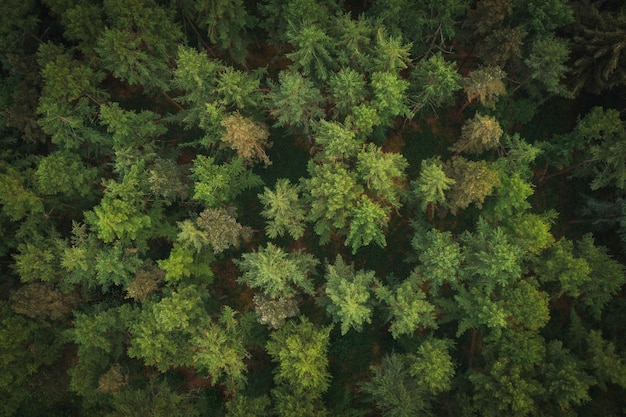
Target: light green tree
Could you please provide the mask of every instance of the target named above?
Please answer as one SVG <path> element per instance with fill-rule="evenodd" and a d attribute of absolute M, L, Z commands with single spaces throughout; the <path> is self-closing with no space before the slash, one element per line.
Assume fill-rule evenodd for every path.
<path fill-rule="evenodd" d="M 318 262 L 313 256 L 302 252 L 287 252 L 269 242 L 265 247 L 259 248 L 256 252 L 243 254 L 240 260 L 235 260 L 243 275 L 238 278 L 238 282 L 260 290 L 265 296 L 274 298 L 295 296 L 300 290 L 306 294 L 313 294 L 314 288 L 310 275 L 314 270 Z"/>
<path fill-rule="evenodd" d="M 289 386 L 291 391 L 297 393 L 306 393 L 309 398 L 314 399 L 319 398 L 330 386 L 331 375 L 328 370 L 328 350 L 330 327 L 318 327 L 303 317 L 298 321 L 291 321 L 277 331 L 272 333 L 266 345 L 266 350 L 278 366 L 275 371 L 275 382 L 284 386 Z"/>
<path fill-rule="evenodd" d="M 455 182 L 455 180 L 447 177 L 443 168 L 443 164 L 439 158 L 432 158 L 421 161 L 419 177 L 413 183 L 413 193 L 418 197 L 422 211 L 427 211 L 431 206 L 431 211 L 438 206 L 444 205 L 446 201 L 446 193 Z"/>
<path fill-rule="evenodd" d="M 267 237 L 276 238 L 287 233 L 294 239 L 299 239 L 304 235 L 305 229 L 304 221 L 306 216 L 306 210 L 302 199 L 299 194 L 300 190 L 297 185 L 293 185 L 285 178 L 277 180 L 273 191 L 265 186 L 264 193 L 258 195 L 260 201 L 263 206 L 261 214 L 267 221 L 266 230 Z"/>
<path fill-rule="evenodd" d="M 346 264 L 339 254 L 333 264 L 328 264 L 326 268 L 326 284 L 324 289 L 325 295 L 321 302 L 335 323 L 339 323 L 343 336 L 351 329 L 361 331 L 365 323 L 371 323 L 372 308 L 370 304 L 371 286 L 376 282 L 375 273 L 371 271 L 360 270 L 355 272 L 353 264 Z"/>

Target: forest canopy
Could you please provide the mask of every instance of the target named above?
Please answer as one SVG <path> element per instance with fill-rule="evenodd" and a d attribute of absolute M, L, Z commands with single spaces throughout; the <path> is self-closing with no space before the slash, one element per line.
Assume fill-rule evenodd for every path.
<path fill-rule="evenodd" d="M 0 226 L 0 416 L 140 416 L 275 417 L 544 416 L 619 416 L 626 413 L 626 266 L 626 6 L 618 0 L 260 0 L 6 0 L 0 3 Z"/>

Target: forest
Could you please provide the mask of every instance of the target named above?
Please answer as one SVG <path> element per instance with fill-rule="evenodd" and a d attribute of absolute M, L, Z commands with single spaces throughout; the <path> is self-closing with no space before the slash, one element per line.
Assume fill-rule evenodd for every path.
<path fill-rule="evenodd" d="M 413 417 L 626 416 L 626 104 L 626 3 L 618 0 L 2 0 L 0 10 L 0 417 Z"/>

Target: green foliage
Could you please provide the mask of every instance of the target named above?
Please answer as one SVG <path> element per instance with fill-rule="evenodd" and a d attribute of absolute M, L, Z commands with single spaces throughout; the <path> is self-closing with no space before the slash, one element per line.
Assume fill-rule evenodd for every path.
<path fill-rule="evenodd" d="M 510 15 L 513 9 L 513 0 L 479 0 L 476 4 L 475 8 L 467 11 L 467 19 L 471 25 L 475 34 L 483 35 L 491 31 L 496 27 L 500 26 L 508 15 Z"/>
<path fill-rule="evenodd" d="M 15 262 L 14 267 L 15 271 L 23 283 L 38 281 L 49 282 L 55 282 L 60 276 L 59 264 L 60 262 L 60 246 L 51 239 L 38 238 L 31 242 L 23 243 L 18 246 L 17 251 L 13 256 Z"/>
<path fill-rule="evenodd" d="M 353 109 L 364 101 L 366 94 L 366 84 L 363 75 L 352 69 L 343 67 L 338 71 L 331 74 L 329 78 L 329 95 L 334 105 L 334 111 L 337 116 L 344 117 L 352 113 Z"/>
<path fill-rule="evenodd" d="M 375 73 L 396 74 L 402 70 L 407 68 L 410 61 L 410 51 L 413 44 L 404 44 L 401 36 L 396 37 L 387 35 L 386 31 L 381 28 L 377 28 L 376 33 L 376 42 L 371 60 L 368 64 L 368 69 Z"/>
<path fill-rule="evenodd" d="M 372 308 L 368 305 L 371 293 L 370 286 L 376 282 L 375 272 L 361 270 L 354 272 L 354 264 L 347 265 L 339 254 L 333 264 L 327 264 L 325 294 L 328 301 L 324 303 L 328 312 L 335 323 L 339 323 L 341 327 L 341 334 L 345 335 L 351 328 L 361 332 L 364 323 L 371 323 Z"/>
<path fill-rule="evenodd" d="M 328 242 L 332 234 L 337 231 L 344 231 L 348 224 L 349 218 L 363 190 L 357 182 L 355 173 L 348 171 L 343 165 L 336 163 L 327 163 L 320 165 L 310 162 L 308 167 L 310 178 L 304 181 L 304 186 L 307 192 L 307 201 L 310 206 L 309 220 L 315 223 L 314 230 L 320 237 L 322 243 Z"/>
<path fill-rule="evenodd" d="M 428 207 L 434 207 L 445 203 L 445 193 L 456 181 L 447 177 L 443 168 L 443 164 L 439 158 L 432 158 L 421 161 L 419 177 L 413 183 L 413 191 L 418 197 L 422 211 L 426 211 Z"/>
<path fill-rule="evenodd" d="M 622 286 L 626 281 L 626 272 L 625 267 L 610 256 L 606 247 L 595 245 L 594 240 L 591 234 L 587 234 L 576 242 L 576 251 L 580 257 L 584 259 L 590 268 L 590 279 L 580 286 L 582 294 L 582 303 L 591 313 L 596 319 L 600 319 L 603 310 L 612 298 L 616 296 Z"/>
<path fill-rule="evenodd" d="M 574 19 L 573 15 L 573 11 L 570 4 L 564 0 L 550 0 L 546 1 L 536 0 L 531 0 L 525 4 L 530 19 L 525 22 L 529 29 L 541 33 L 549 33 L 567 24 L 572 23 Z"/>
<path fill-rule="evenodd" d="M 217 209 L 213 208 L 207 208 L 200 213 L 196 221 L 197 225 L 203 232 L 214 253 L 218 254 L 231 247 L 239 247 L 240 239 L 247 233 L 246 228 L 237 222 L 236 217 L 236 212 L 234 208 L 230 207 L 225 209 L 221 208 Z M 179 233 L 179 240 L 181 236 Z"/>
<path fill-rule="evenodd" d="M 323 24 L 327 22 L 335 11 L 339 8 L 340 3 L 335 1 L 327 0 L 268 0 L 259 5 L 259 9 L 263 18 L 260 25 L 269 33 L 270 39 L 279 44 L 286 42 L 290 26 L 295 26 L 294 30 L 300 30 L 313 24 Z"/>
<path fill-rule="evenodd" d="M 533 42 L 530 53 L 524 61 L 526 65 L 531 69 L 530 77 L 542 83 L 548 92 L 571 98 L 572 94 L 561 82 L 569 68 L 565 65 L 569 56 L 569 49 L 565 40 L 550 36 L 541 38 L 537 39 Z"/>
<path fill-rule="evenodd" d="M 383 152 L 381 148 L 369 143 L 357 156 L 356 170 L 360 178 L 365 184 L 365 189 L 374 199 L 384 204 L 388 204 L 396 208 L 400 208 L 400 195 L 402 184 L 404 177 L 404 172 L 408 165 L 408 163 L 402 155 L 398 153 Z"/>
<path fill-rule="evenodd" d="M 483 39 L 476 50 L 486 66 L 491 67 L 497 67 L 504 68 L 509 62 L 520 58 L 522 54 L 522 46 L 524 45 L 525 39 L 528 33 L 522 26 L 515 27 L 505 27 L 496 29 Z"/>
<path fill-rule="evenodd" d="M 447 0 L 436 3 L 425 0 L 412 1 L 408 0 L 376 0 L 369 11 L 370 16 L 378 18 L 394 36 L 402 35 L 403 38 L 413 42 L 416 55 L 427 55 L 434 49 L 446 49 L 446 42 L 455 36 L 457 29 L 457 21 L 464 15 L 469 3 L 461 0 Z"/>
<path fill-rule="evenodd" d="M 31 375 L 35 374 L 40 367 L 52 363 L 56 358 L 58 350 L 50 344 L 50 338 L 49 331 L 44 324 L 33 321 L 13 313 L 3 304 L 0 308 L 0 392 L 4 399 L 0 407 L 0 416 L 14 416 L 22 402 L 28 401 L 32 391 L 29 386 Z"/>
<path fill-rule="evenodd" d="M 546 390 L 537 380 L 527 375 L 520 365 L 515 364 L 503 357 L 494 363 L 483 373 L 472 372 L 469 377 L 474 386 L 475 392 L 473 398 L 477 406 L 481 409 L 484 416 L 495 417 L 505 414 L 516 417 L 521 417 L 529 415 L 537 415 L 539 411 L 537 402 Z"/>
<path fill-rule="evenodd" d="M 242 331 L 235 316 L 235 311 L 225 306 L 217 323 L 213 322 L 204 325 L 193 338 L 191 342 L 194 348 L 193 361 L 195 368 L 210 375 L 213 383 L 224 384 L 229 391 L 233 392 L 238 389 L 242 389 L 246 381 L 245 373 L 247 369 L 244 359 L 250 357 L 243 344 Z"/>
<path fill-rule="evenodd" d="M 503 228 L 490 226 L 485 220 L 479 219 L 475 233 L 465 232 L 462 236 L 464 259 L 463 273 L 471 277 L 474 284 L 483 289 L 489 294 L 498 286 L 505 287 L 520 278 L 522 272 L 520 264 L 521 253 L 520 248 L 511 243 Z"/>
<path fill-rule="evenodd" d="M 499 184 L 496 188 L 496 194 L 497 198 L 493 206 L 493 212 L 497 219 L 505 220 L 512 218 L 515 214 L 524 212 L 531 207 L 528 198 L 534 193 L 533 186 L 522 178 L 518 172 L 510 173 L 501 171 L 499 176 L 500 178 Z"/>
<path fill-rule="evenodd" d="M 297 393 L 307 393 L 311 399 L 319 398 L 329 387 L 331 376 L 327 369 L 328 365 L 328 359 L 327 355 L 329 340 L 330 327 L 320 328 L 303 317 L 299 322 L 291 321 L 276 332 L 272 333 L 266 347 L 267 352 L 278 365 L 275 376 L 275 381 L 280 384 L 285 384 Z"/>
<path fill-rule="evenodd" d="M 506 221 L 505 229 L 510 235 L 510 239 L 514 244 L 522 249 L 523 256 L 531 256 L 539 255 L 554 244 L 555 239 L 551 232 L 553 219 L 549 213 L 545 215 L 540 215 L 529 213 L 524 213 L 518 215 L 510 216 Z"/>
<path fill-rule="evenodd" d="M 123 320 L 130 317 L 120 309 L 113 309 L 97 311 L 90 314 L 82 313 L 75 314 L 74 328 L 70 330 L 73 342 L 78 346 L 78 363 L 70 369 L 71 378 L 70 387 L 73 391 L 86 398 L 91 399 L 96 396 L 100 378 L 123 353 L 125 338 L 125 324 Z"/>
<path fill-rule="evenodd" d="M 421 287 L 421 283 L 416 276 L 413 275 L 391 289 L 383 286 L 378 286 L 375 290 L 376 297 L 388 305 L 389 311 L 389 319 L 393 320 L 389 330 L 395 340 L 403 335 L 412 335 L 416 330 L 426 328 L 437 328 L 438 326 L 436 319 L 436 307 L 428 301 L 426 295 Z"/>
<path fill-rule="evenodd" d="M 286 252 L 269 242 L 266 246 L 253 253 L 244 253 L 241 259 L 235 262 L 243 273 L 238 279 L 239 284 L 245 284 L 253 288 L 257 288 L 265 295 L 272 298 L 294 296 L 300 290 L 307 294 L 313 294 L 314 288 L 310 275 L 314 270 L 318 262 L 313 256 L 302 252 Z"/>
<path fill-rule="evenodd" d="M 294 239 L 300 239 L 304 234 L 305 229 L 304 222 L 306 214 L 303 202 L 299 195 L 299 187 L 291 184 L 288 179 L 278 179 L 275 185 L 275 192 L 266 187 L 263 194 L 258 195 L 259 199 L 263 206 L 261 214 L 268 222 L 265 229 L 267 236 L 273 239 L 287 233 Z"/>
<path fill-rule="evenodd" d="M 422 279 L 428 282 L 429 286 L 429 292 L 436 295 L 441 287 L 448 282 L 453 286 L 459 285 L 459 281 L 460 267 L 464 260 L 464 255 L 459 244 L 454 239 L 450 232 L 441 232 L 436 229 L 431 229 L 422 235 L 418 230 L 412 241 L 412 246 L 417 252 L 420 263 L 415 271 Z"/>
<path fill-rule="evenodd" d="M 206 322 L 208 318 L 203 306 L 202 293 L 194 285 L 180 288 L 164 297 L 158 301 L 145 303 L 139 313 L 139 318 L 128 324 L 131 341 L 127 353 L 131 358 L 141 359 L 146 365 L 157 367 L 162 373 L 173 367 L 191 366 L 194 362 L 192 346 L 188 342 L 202 322 Z"/>
<path fill-rule="evenodd" d="M 321 118 L 324 114 L 321 107 L 324 101 L 320 91 L 311 80 L 297 72 L 285 71 L 279 72 L 279 80 L 278 84 L 269 84 L 272 88 L 268 98 L 270 108 L 270 112 L 276 120 L 275 126 L 290 126 L 304 128 L 306 133 L 310 122 Z"/>
<path fill-rule="evenodd" d="M 534 285 L 526 281 L 519 281 L 510 286 L 506 287 L 502 292 L 502 297 L 504 300 L 504 308 L 508 314 L 507 319 L 511 327 L 521 327 L 533 330 L 537 330 L 543 328 L 548 322 L 550 318 L 550 313 L 548 304 L 549 300 L 549 296 L 546 292 L 537 290 Z"/>
<path fill-rule="evenodd" d="M 424 341 L 419 347 L 416 356 L 411 359 L 409 371 L 410 375 L 416 379 L 418 384 L 423 387 L 432 394 L 437 394 L 451 389 L 454 372 L 454 367 L 453 360 L 449 352 L 450 341 L 448 340 L 431 338 Z"/>
<path fill-rule="evenodd" d="M 239 63 L 243 63 L 247 54 L 246 47 L 246 31 L 254 26 L 254 18 L 248 13 L 242 0 L 230 1 L 222 1 L 221 0 L 208 2 L 198 1 L 193 2 L 194 10 L 195 13 L 191 16 L 200 23 L 200 27 L 206 30 L 210 41 L 215 44 L 217 44 L 222 51 L 227 51 L 234 60 Z"/>
<path fill-rule="evenodd" d="M 101 61 L 103 68 L 111 72 L 115 77 L 127 82 L 132 85 L 139 85 L 151 89 L 167 89 L 169 74 L 168 64 L 174 53 L 175 45 L 182 39 L 182 34 L 179 24 L 174 21 L 172 12 L 160 6 L 151 0 L 143 0 L 130 3 L 118 0 L 104 0 L 104 9 L 107 15 L 106 21 L 107 25 L 98 39 L 95 48 Z"/>
<path fill-rule="evenodd" d="M 537 269 L 537 274 L 539 279 L 545 282 L 558 282 L 560 286 L 558 293 L 560 295 L 566 294 L 576 297 L 580 295 L 581 290 L 581 286 L 590 281 L 591 268 L 585 259 L 576 256 L 574 252 L 574 246 L 572 241 L 562 238 L 546 253 L 544 260 Z"/>
<path fill-rule="evenodd" d="M 292 24 L 287 33 L 287 41 L 295 47 L 295 51 L 285 55 L 295 63 L 291 66 L 295 70 L 302 69 L 303 74 L 312 79 L 325 80 L 329 79 L 330 71 L 334 69 L 335 64 L 328 49 L 332 46 L 332 40 L 319 25 L 313 24 L 302 27 L 297 27 Z"/>
<path fill-rule="evenodd" d="M 137 240 L 143 240 L 154 219 L 146 212 L 146 205 L 145 192 L 141 189 L 145 184 L 143 165 L 138 164 L 131 166 L 120 182 L 112 180 L 104 181 L 105 193 L 99 205 L 94 207 L 93 210 L 85 213 L 85 220 L 97 233 L 98 237 L 106 243 L 110 243 L 117 239 L 127 243 Z"/>
<path fill-rule="evenodd" d="M 0 172 L 0 202 L 2 205 L 2 213 L 13 221 L 18 221 L 29 215 L 40 215 L 44 209 L 43 203 L 41 199 L 28 185 L 28 177 L 11 167 L 0 166 L 4 172 Z"/>
<path fill-rule="evenodd" d="M 407 91 L 409 86 L 409 82 L 405 81 L 398 75 L 388 72 L 374 72 L 371 76 L 371 85 L 373 93 L 372 105 L 377 111 L 381 126 L 386 127 L 392 125 L 394 118 L 398 116 L 402 116 L 409 117 L 411 113 L 407 103 Z"/>
<path fill-rule="evenodd" d="M 171 283 L 177 283 L 191 277 L 197 278 L 206 283 L 212 282 L 213 274 L 208 261 L 214 259 L 205 250 L 197 253 L 193 251 L 183 243 L 176 242 L 170 252 L 168 258 L 157 261 L 158 266 L 166 272 L 165 276 L 165 280 Z"/>
<path fill-rule="evenodd" d="M 51 195 L 60 194 L 70 196 L 78 196 L 85 198 L 94 193 L 89 184 L 96 179 L 97 172 L 95 168 L 85 166 L 81 159 L 77 154 L 64 151 L 58 151 L 50 154 L 41 160 L 34 175 L 38 191 L 43 195 Z"/>
<path fill-rule="evenodd" d="M 476 287 L 471 287 L 468 289 L 460 288 L 457 295 L 453 296 L 460 318 L 456 335 L 458 337 L 470 329 L 481 329 L 488 328 L 495 334 L 499 334 L 507 325 L 507 314 L 502 303 L 497 300 L 494 301 L 490 295 L 486 294 L 484 290 Z"/>
<path fill-rule="evenodd" d="M 244 191 L 261 185 L 262 181 L 259 176 L 245 168 L 242 158 L 234 158 L 229 162 L 222 164 L 218 164 L 213 157 L 198 155 L 194 161 L 194 165 L 192 169 L 192 176 L 195 181 L 194 188 L 194 199 L 201 201 L 208 207 L 218 207 L 231 202 Z"/>
<path fill-rule="evenodd" d="M 556 402 L 560 410 L 565 411 L 574 411 L 574 407 L 580 406 L 583 403 L 590 401 L 589 388 L 597 383 L 595 379 L 585 372 L 583 363 L 571 354 L 571 352 L 563 347 L 561 341 L 553 341 L 548 344 L 547 353 L 547 363 L 544 370 L 547 381 L 547 391 L 550 395 L 552 402 Z"/>
<path fill-rule="evenodd" d="M 457 71 L 455 62 L 446 61 L 441 53 L 436 53 L 426 60 L 420 61 L 415 67 L 410 76 L 411 80 L 411 87 L 409 91 L 409 99 L 411 103 L 413 115 L 428 106 L 434 111 L 443 106 L 452 103 L 456 92 L 462 88 L 461 81 L 462 77 Z"/>
<path fill-rule="evenodd" d="M 361 140 L 357 139 L 356 132 L 350 129 L 350 127 L 337 122 L 321 120 L 315 126 L 315 142 L 317 146 L 321 146 L 322 150 L 318 155 L 318 158 L 323 161 L 334 162 L 342 162 L 353 158 L 358 154 L 361 149 L 363 144 Z"/>
<path fill-rule="evenodd" d="M 371 398 L 384 417 L 408 417 L 423 414 L 428 407 L 425 396 L 424 390 L 410 375 L 410 366 L 406 357 L 395 353 L 384 357 L 380 366 L 370 366 L 371 379 L 362 384 L 362 390 Z"/>
<path fill-rule="evenodd" d="M 625 33 L 624 24 L 626 20 L 626 14 L 617 7 L 602 7 L 601 3 L 595 2 L 582 2 L 575 4 L 575 23 L 572 38 L 572 49 L 573 55 L 572 74 L 576 90 L 584 89 L 593 93 L 598 94 L 612 88 L 624 85 L 624 67 L 625 57 L 622 42 Z"/>
<path fill-rule="evenodd" d="M 590 367 L 593 373 L 601 387 L 606 388 L 606 383 L 612 383 L 626 389 L 626 362 L 623 357 L 616 352 L 614 343 L 604 339 L 601 331 L 595 330 L 591 330 L 586 338 L 587 348 L 587 356 L 590 360 Z"/>
<path fill-rule="evenodd" d="M 121 390 L 113 395 L 111 403 L 113 410 L 105 415 L 108 417 L 139 417 L 143 416 L 166 417 L 195 417 L 199 416 L 199 412 L 192 403 L 189 398 L 172 390 L 165 382 L 159 382 L 154 380 L 149 382 L 145 389 L 128 387 Z"/>
<path fill-rule="evenodd" d="M 249 397 L 243 394 L 239 394 L 226 403 L 227 412 L 226 417 L 269 417 L 270 415 L 269 409 L 270 405 L 270 400 L 267 396 Z"/>
<path fill-rule="evenodd" d="M 360 247 L 369 245 L 372 241 L 380 247 L 385 247 L 387 243 L 384 233 L 382 229 L 386 224 L 388 220 L 388 214 L 387 210 L 374 202 L 366 196 L 361 196 L 350 214 L 349 228 L 344 245 L 352 247 L 352 253 L 355 254 Z"/>
<path fill-rule="evenodd" d="M 574 176 L 587 177 L 591 179 L 590 188 L 596 190 L 610 186 L 614 186 L 621 189 L 626 189 L 626 168 L 624 160 L 626 149 L 624 138 L 626 137 L 626 129 L 619 116 L 619 112 L 613 109 L 605 110 L 601 107 L 594 107 L 588 114 L 578 120 L 576 127 L 571 133 L 557 138 L 558 142 L 553 148 L 556 155 L 556 165 L 560 167 L 575 163 Z M 582 158 L 577 156 L 582 154 Z"/>

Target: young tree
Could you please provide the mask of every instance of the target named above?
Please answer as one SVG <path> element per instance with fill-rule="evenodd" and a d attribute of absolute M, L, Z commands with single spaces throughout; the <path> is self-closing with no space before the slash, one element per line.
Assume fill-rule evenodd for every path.
<path fill-rule="evenodd" d="M 410 110 L 407 104 L 407 97 L 406 93 L 409 86 L 409 82 L 403 79 L 398 75 L 388 72 L 374 72 L 371 76 L 371 86 L 373 93 L 373 98 L 371 102 L 372 107 L 377 111 L 381 127 L 387 127 L 391 126 L 395 117 L 400 116 L 410 117 Z"/>
<path fill-rule="evenodd" d="M 296 393 L 306 393 L 309 398 L 314 399 L 319 398 L 329 388 L 331 376 L 328 370 L 328 351 L 330 327 L 320 328 L 303 317 L 299 322 L 291 321 L 281 328 L 271 334 L 266 346 L 266 350 L 278 365 L 275 371 L 275 382 L 283 386 L 288 386 Z"/>
<path fill-rule="evenodd" d="M 417 275 L 412 274 L 409 278 L 391 288 L 383 286 L 378 286 L 375 290 L 376 297 L 387 305 L 389 309 L 389 319 L 393 320 L 389 330 L 395 340 L 403 335 L 412 335 L 417 329 L 432 328 L 437 328 L 438 326 L 436 319 L 436 307 L 427 300 L 427 296 L 421 288 L 421 283 Z"/>
<path fill-rule="evenodd" d="M 428 283 L 428 293 L 436 296 L 442 287 L 442 286 L 449 283 L 453 288 L 460 285 L 460 278 L 461 266 L 464 261 L 464 254 L 459 243 L 455 240 L 450 232 L 442 232 L 436 229 L 431 229 L 425 232 L 417 230 L 412 241 L 412 246 L 417 252 L 420 263 L 413 272 L 421 279 Z"/>
<path fill-rule="evenodd" d="M 364 102 L 366 95 L 366 83 L 363 74 L 360 73 L 350 68 L 342 67 L 339 71 L 334 72 L 330 75 L 328 83 L 329 87 L 329 94 L 331 101 L 334 105 L 334 113 L 336 117 L 343 118 L 352 113 L 355 107 Z"/>
<path fill-rule="evenodd" d="M 361 195 L 355 206 L 350 213 L 349 227 L 344 245 L 352 247 L 352 253 L 355 254 L 360 247 L 369 245 L 373 241 L 380 247 L 385 247 L 387 242 L 383 230 L 388 221 L 388 209 L 385 208 L 374 202 L 369 197 Z"/>
<path fill-rule="evenodd" d="M 461 82 L 462 78 L 457 71 L 456 62 L 446 61 L 441 53 L 436 53 L 426 60 L 420 61 L 415 67 L 410 76 L 411 82 L 411 86 L 409 89 L 409 100 L 411 104 L 413 116 L 427 106 L 434 111 L 443 106 L 452 103 L 456 92 L 462 88 Z"/>
<path fill-rule="evenodd" d="M 362 390 L 371 398 L 384 417 L 403 417 L 416 416 L 425 413 L 429 406 L 427 394 L 424 389 L 410 376 L 410 363 L 406 356 L 395 353 L 385 356 L 380 366 L 370 366 L 372 377 L 361 385 Z"/>
<path fill-rule="evenodd" d="M 436 394 L 450 390 L 452 386 L 452 379 L 454 375 L 454 365 L 453 360 L 449 352 L 451 341 L 444 339 L 429 338 L 422 343 L 419 347 L 416 355 L 410 357 L 409 366 L 409 374 L 416 379 L 418 384 L 432 394 Z"/>
<path fill-rule="evenodd" d="M 145 88 L 150 89 L 167 90 L 170 73 L 168 66 L 175 50 L 176 46 L 182 38 L 182 32 L 178 23 L 174 20 L 171 11 L 157 4 L 152 0 L 143 0 L 130 3 L 118 0 L 105 0 L 104 7 L 107 16 L 106 21 L 107 25 L 98 39 L 95 48 L 99 56 L 102 66 L 116 77 L 133 85 L 140 85 Z"/>
<path fill-rule="evenodd" d="M 445 194 L 456 181 L 447 177 L 443 168 L 443 164 L 439 158 L 431 158 L 421 161 L 419 177 L 413 183 L 413 192 L 418 197 L 422 211 L 426 211 L 430 207 L 435 208 L 439 205 L 443 205 L 446 201 Z"/>
<path fill-rule="evenodd" d="M 311 80 L 302 76 L 299 72 L 287 71 L 281 71 L 279 74 L 279 80 L 278 84 L 270 83 L 271 90 L 268 99 L 271 114 L 276 120 L 275 126 L 289 126 L 302 128 L 307 136 L 311 133 L 309 130 L 312 122 L 316 121 L 324 116 L 322 106 L 324 99 L 320 91 Z"/>
<path fill-rule="evenodd" d="M 304 235 L 305 227 L 304 222 L 306 214 L 304 203 L 299 195 L 299 187 L 291 184 L 288 179 L 284 179 L 277 180 L 273 191 L 266 187 L 263 194 L 258 195 L 263 207 L 261 214 L 268 222 L 265 229 L 267 236 L 273 239 L 288 233 L 294 239 L 299 239 Z"/>
<path fill-rule="evenodd" d="M 337 162 L 339 163 L 350 160 L 357 156 L 363 145 L 363 141 L 358 138 L 356 132 L 348 125 L 333 121 L 327 121 L 322 119 L 314 126 L 315 134 L 315 145 L 321 147 L 321 151 L 315 156 L 320 160 L 324 162 Z"/>
<path fill-rule="evenodd" d="M 270 410 L 271 402 L 268 396 L 249 397 L 243 394 L 238 394 L 226 403 L 226 408 L 227 410 L 226 417 L 270 417 Z"/>
<path fill-rule="evenodd" d="M 354 265 L 345 263 L 339 254 L 333 264 L 327 264 L 325 296 L 320 302 L 325 305 L 327 312 L 332 318 L 335 323 L 339 323 L 341 328 L 341 334 L 345 335 L 351 328 L 361 332 L 364 323 L 371 323 L 372 308 L 368 305 L 371 293 L 370 286 L 377 281 L 374 272 L 362 270 L 354 272 Z"/>
<path fill-rule="evenodd" d="M 398 153 L 383 152 L 381 148 L 373 144 L 368 144 L 357 156 L 356 170 L 361 180 L 365 185 L 365 190 L 374 200 L 379 202 L 384 205 L 389 205 L 398 209 L 401 205 L 400 198 L 405 174 L 404 171 L 408 167 L 408 163 L 404 157 Z"/>
<path fill-rule="evenodd" d="M 93 210 L 85 213 L 85 220 L 94 230 L 103 242 L 108 243 L 118 240 L 128 244 L 134 241 L 144 242 L 149 234 L 153 219 L 146 208 L 145 187 L 146 183 L 143 163 L 129 166 L 129 170 L 123 177 L 121 182 L 110 180 L 104 182 L 105 187 L 105 193 L 99 205 L 95 206 Z"/>
<path fill-rule="evenodd" d="M 246 169 L 244 165 L 244 161 L 240 158 L 235 158 L 228 162 L 220 165 L 216 162 L 215 158 L 202 155 L 198 155 L 194 161 L 194 165 L 192 169 L 192 177 L 195 181 L 193 198 L 202 202 L 208 207 L 218 207 L 231 202 L 244 191 L 262 184 L 262 180 L 250 170 Z"/>
<path fill-rule="evenodd" d="M 295 51 L 285 55 L 293 61 L 292 70 L 302 69 L 303 74 L 311 79 L 326 81 L 336 65 L 329 49 L 331 49 L 333 44 L 332 40 L 327 34 L 321 26 L 313 24 L 302 27 L 297 27 L 292 23 L 287 33 L 287 41 L 295 47 Z"/>
<path fill-rule="evenodd" d="M 242 0 L 230 1 L 215 0 L 210 2 L 198 1 L 192 3 L 193 10 L 189 10 L 190 15 L 185 17 L 199 22 L 200 28 L 205 29 L 209 39 L 212 43 L 217 44 L 220 49 L 229 53 L 230 57 L 237 63 L 243 63 L 247 55 L 246 46 L 247 42 L 246 37 L 246 31 L 250 29 L 254 26 L 255 21 L 254 17 L 249 14 Z"/>
<path fill-rule="evenodd" d="M 348 226 L 351 213 L 363 191 L 362 187 L 357 181 L 356 174 L 347 170 L 344 165 L 330 162 L 320 165 L 310 162 L 308 167 L 310 178 L 304 181 L 304 186 L 307 193 L 306 199 L 310 205 L 309 220 L 315 223 L 314 229 L 323 244 L 328 242 L 333 233 L 339 232 L 343 234 Z"/>
<path fill-rule="evenodd" d="M 145 303 L 138 313 L 138 317 L 127 325 L 130 336 L 130 344 L 127 351 L 129 357 L 142 360 L 145 365 L 156 367 L 159 371 L 164 372 L 169 369 L 184 366 L 192 366 L 194 362 L 194 348 L 191 340 L 198 330 L 198 327 L 210 320 L 203 306 L 203 292 L 194 286 L 180 287 L 165 296 L 160 300 Z"/>
<path fill-rule="evenodd" d="M 244 253 L 241 259 L 236 261 L 237 266 L 243 271 L 242 275 L 238 278 L 238 282 L 260 290 L 265 296 L 273 298 L 294 296 L 300 290 L 307 294 L 313 294 L 314 288 L 310 278 L 318 262 L 313 256 L 302 252 L 286 252 L 269 242 L 266 246 L 253 253 Z"/>
<path fill-rule="evenodd" d="M 524 62 L 530 69 L 529 77 L 541 83 L 547 92 L 559 95 L 565 97 L 571 97 L 572 93 L 562 84 L 562 80 L 565 78 L 568 68 L 565 64 L 569 57 L 569 48 L 565 40 L 551 36 L 546 36 L 535 40 L 532 44 L 530 53 Z"/>
<path fill-rule="evenodd" d="M 194 367 L 201 372 L 206 373 L 210 376 L 214 384 L 224 384 L 231 393 L 244 387 L 246 380 L 245 374 L 247 370 L 244 360 L 250 356 L 243 343 L 244 339 L 241 327 L 235 316 L 235 311 L 225 305 L 217 322 L 211 322 L 207 324 L 201 325 L 191 342 L 194 351 L 193 356 Z"/>

